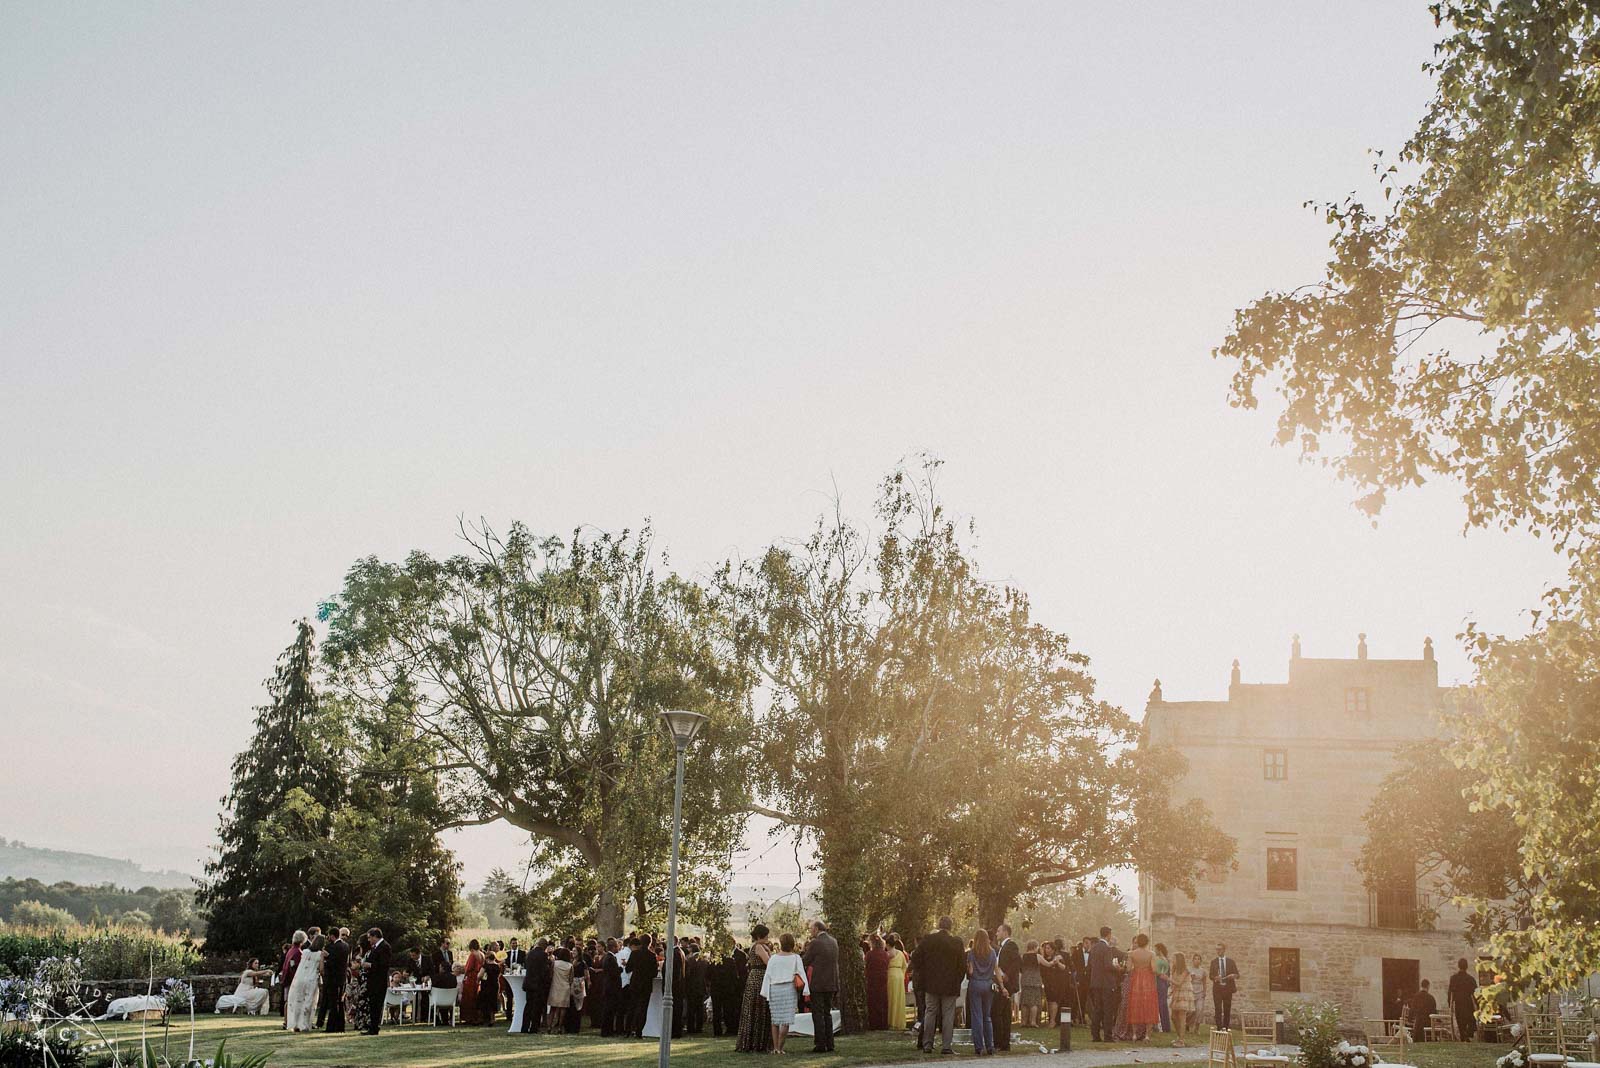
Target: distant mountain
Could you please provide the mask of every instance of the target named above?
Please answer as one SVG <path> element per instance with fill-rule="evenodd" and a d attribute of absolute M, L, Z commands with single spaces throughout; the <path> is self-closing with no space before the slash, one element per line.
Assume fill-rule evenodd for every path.
<path fill-rule="evenodd" d="M 194 887 L 193 878 L 186 873 L 168 870 L 149 871 L 129 860 L 36 847 L 0 838 L 0 878 L 35 879 L 47 885 L 65 881 L 85 886 L 108 883 L 131 889 L 146 887 L 188 889 Z"/>

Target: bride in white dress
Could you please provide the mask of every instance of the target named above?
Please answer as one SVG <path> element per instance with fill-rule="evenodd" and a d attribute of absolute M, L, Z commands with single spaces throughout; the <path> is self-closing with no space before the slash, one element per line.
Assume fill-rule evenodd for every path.
<path fill-rule="evenodd" d="M 314 1029 L 325 943 L 325 937 L 319 934 L 303 953 L 293 980 L 286 994 L 287 1029 L 292 1032 L 308 1032 Z"/>

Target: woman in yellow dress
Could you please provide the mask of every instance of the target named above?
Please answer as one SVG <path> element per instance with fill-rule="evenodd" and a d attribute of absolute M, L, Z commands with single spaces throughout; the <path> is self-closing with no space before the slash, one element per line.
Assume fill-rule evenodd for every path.
<path fill-rule="evenodd" d="M 906 1026 L 906 971 L 908 960 L 901 937 L 892 933 L 888 937 L 889 962 L 887 979 L 888 987 L 888 1023 L 891 1031 L 903 1031 Z"/>

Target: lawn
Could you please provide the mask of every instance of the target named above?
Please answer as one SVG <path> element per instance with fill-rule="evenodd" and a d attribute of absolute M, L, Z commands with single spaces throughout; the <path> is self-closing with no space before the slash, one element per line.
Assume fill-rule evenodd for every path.
<path fill-rule="evenodd" d="M 477 1065 L 523 1065 L 584 1068 L 653 1064 L 658 1053 L 656 1040 L 615 1040 L 588 1033 L 581 1036 L 526 1036 L 506 1034 L 504 1022 L 492 1028 L 386 1027 L 378 1038 L 357 1034 L 286 1034 L 277 1017 L 204 1016 L 197 1019 L 195 1052 L 208 1058 L 225 1037 L 229 1054 L 271 1053 L 270 1068 L 389 1068 L 394 1065 L 421 1068 L 466 1068 Z M 803 1062 L 845 1067 L 925 1060 L 908 1037 L 881 1032 L 838 1038 L 838 1052 L 826 1057 L 812 1057 L 809 1037 L 791 1039 L 790 1054 Z M 749 1056 L 734 1052 L 732 1038 L 713 1038 L 709 1035 L 682 1038 L 673 1043 L 673 1062 L 689 1068 L 743 1068 L 753 1062 Z M 1458 1044 L 1434 1044 L 1414 1049 L 1408 1060 L 1419 1068 L 1492 1068 L 1500 1047 Z M 1085 1029 L 1074 1031 L 1073 1050 L 1128 1051 L 1128 1065 L 1136 1064 L 1139 1049 L 1171 1046 L 1170 1036 L 1157 1036 L 1146 1048 L 1126 1043 L 1092 1044 Z M 1038 1046 L 1022 1044 L 1029 1041 L 1055 1047 L 1058 1033 L 1052 1029 L 1027 1029 L 1016 1032 L 1012 1056 L 1038 1056 Z M 104 1025 L 108 1037 L 115 1037 L 127 1053 L 138 1049 L 140 1027 L 136 1022 Z M 187 1020 L 171 1027 L 170 1040 L 174 1054 L 188 1050 Z M 151 1027 L 147 1033 L 159 1051 L 163 1035 L 160 1027 Z"/>

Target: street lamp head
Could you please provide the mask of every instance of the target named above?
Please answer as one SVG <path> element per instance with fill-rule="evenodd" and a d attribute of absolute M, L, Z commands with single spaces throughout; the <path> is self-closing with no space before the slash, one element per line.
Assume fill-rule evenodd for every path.
<path fill-rule="evenodd" d="M 669 734 L 677 748 L 681 751 L 691 743 L 709 718 L 701 713 L 684 710 L 664 710 L 660 714 Z"/>

